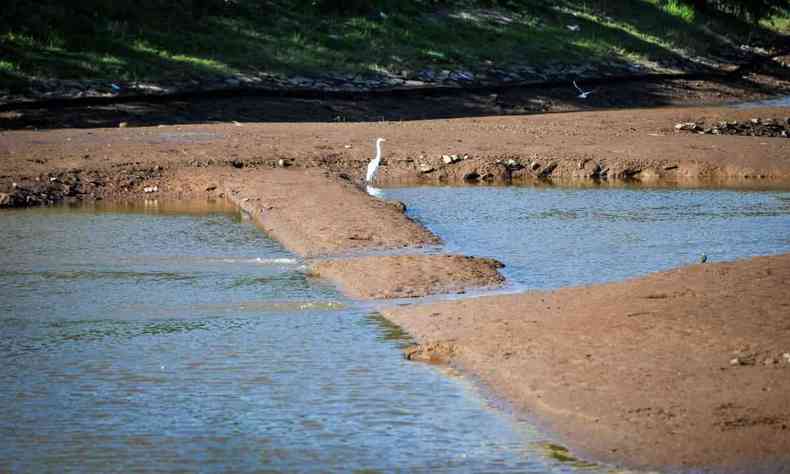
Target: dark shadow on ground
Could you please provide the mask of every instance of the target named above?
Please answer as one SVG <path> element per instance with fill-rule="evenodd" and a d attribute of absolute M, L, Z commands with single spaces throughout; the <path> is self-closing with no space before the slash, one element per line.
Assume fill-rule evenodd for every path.
<path fill-rule="evenodd" d="M 112 128 L 124 123 L 128 126 L 145 126 L 218 123 L 335 122 L 399 121 L 504 115 L 520 115 L 600 109 L 718 104 L 760 100 L 790 94 L 790 76 L 784 82 L 767 79 L 763 82 L 743 79 L 691 80 L 647 80 L 609 84 L 605 82 L 580 85 L 595 91 L 586 99 L 580 99 L 572 85 L 538 88 L 513 88 L 482 92 L 463 92 L 395 97 L 391 96 L 361 96 L 357 98 L 304 98 L 239 96 L 218 98 L 193 97 L 188 100 L 156 100 L 97 105 L 31 108 L 3 111 L 0 115 L 0 129 Z"/>

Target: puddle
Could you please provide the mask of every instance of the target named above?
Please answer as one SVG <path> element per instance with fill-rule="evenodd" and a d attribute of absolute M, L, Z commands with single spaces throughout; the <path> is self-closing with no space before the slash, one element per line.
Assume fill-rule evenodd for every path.
<path fill-rule="evenodd" d="M 0 243 L 0 435 L 0 467 L 11 472 L 74 471 L 86 472 L 173 471 L 272 472 L 395 472 L 573 472 L 577 468 L 552 458 L 535 445 L 543 439 L 532 427 L 495 408 L 466 380 L 447 376 L 442 369 L 406 362 L 399 351 L 409 336 L 365 308 L 340 296 L 331 286 L 305 275 L 302 262 L 226 207 L 161 203 L 157 205 L 34 209 L 0 212 L 4 237 Z"/>

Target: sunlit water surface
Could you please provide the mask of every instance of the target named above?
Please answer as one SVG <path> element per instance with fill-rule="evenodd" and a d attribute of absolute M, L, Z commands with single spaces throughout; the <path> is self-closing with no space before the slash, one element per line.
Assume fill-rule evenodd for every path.
<path fill-rule="evenodd" d="M 380 472 L 568 472 L 583 465 L 557 461 L 536 445 L 543 440 L 531 427 L 495 407 L 465 382 L 434 367 L 404 361 L 399 351 L 404 335 L 319 281 L 306 277 L 302 262 L 228 210 L 161 209 L 157 208 L 56 208 L 0 212 L 0 364 L 0 472 L 265 472 Z"/>
<path fill-rule="evenodd" d="M 712 262 L 790 252 L 790 191 L 742 191 L 698 189 L 511 187 L 417 187 L 384 189 L 384 198 L 401 200 L 408 205 L 408 213 L 444 239 L 446 249 L 468 255 L 494 257 L 507 265 L 503 270 L 513 289 L 544 289 L 612 281 L 698 262 L 703 254 Z"/>

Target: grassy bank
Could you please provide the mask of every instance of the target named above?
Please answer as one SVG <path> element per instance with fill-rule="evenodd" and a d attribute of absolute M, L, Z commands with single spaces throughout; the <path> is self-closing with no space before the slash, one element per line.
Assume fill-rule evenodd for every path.
<path fill-rule="evenodd" d="M 551 62 L 578 63 L 620 59 L 638 62 L 694 57 L 718 57 L 745 42 L 777 43 L 790 26 L 788 11 L 765 19 L 757 26 L 720 11 L 699 12 L 675 0 L 601 0 L 588 2 L 527 0 L 504 2 L 509 6 L 481 7 L 482 1 L 453 2 L 440 5 L 425 1 L 420 8 L 386 8 L 355 15 L 340 15 L 323 12 L 303 0 L 223 1 L 222 8 L 197 14 L 172 8 L 113 15 L 60 2 L 40 2 L 28 8 L 29 1 L 16 0 L 0 15 L 0 83 L 21 84 L 33 78 L 132 80 L 174 79 L 265 72 L 308 75 L 323 72 L 368 72 L 401 74 L 426 68 L 471 68 L 528 64 L 538 66 Z"/>

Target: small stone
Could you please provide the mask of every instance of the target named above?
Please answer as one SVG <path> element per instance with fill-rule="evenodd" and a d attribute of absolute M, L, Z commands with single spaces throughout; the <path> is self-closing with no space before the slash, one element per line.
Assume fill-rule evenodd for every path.
<path fill-rule="evenodd" d="M 403 202 L 395 200 L 391 200 L 393 201 L 387 201 L 387 204 L 393 207 L 397 210 L 402 213 L 406 213 L 407 207 Z"/>
<path fill-rule="evenodd" d="M 691 131 L 695 131 L 697 128 L 697 124 L 693 122 L 684 122 L 680 123 L 677 123 L 674 128 L 678 131 L 682 130 Z"/>
<path fill-rule="evenodd" d="M 158 186 L 149 186 L 144 188 L 144 193 L 155 193 L 159 191 L 159 190 Z"/>
<path fill-rule="evenodd" d="M 537 161 L 533 161 L 530 163 L 530 167 L 533 171 L 538 169 L 541 166 L 540 163 L 536 162 Z"/>
<path fill-rule="evenodd" d="M 741 360 L 737 357 L 730 360 L 730 365 L 734 366 L 741 365 Z"/>
<path fill-rule="evenodd" d="M 126 122 L 121 122 L 118 124 L 118 128 L 126 128 L 128 125 L 128 123 Z"/>
<path fill-rule="evenodd" d="M 286 161 L 283 159 L 279 159 L 277 163 L 278 166 L 281 167 L 286 167 L 287 165 Z"/>
<path fill-rule="evenodd" d="M 351 149 L 352 147 L 352 145 L 348 144 L 349 145 L 345 145 L 344 148 L 347 149 Z"/>
<path fill-rule="evenodd" d="M 0 208 L 7 207 L 11 207 L 13 201 L 13 197 L 11 194 L 5 193 L 0 193 Z"/>
<path fill-rule="evenodd" d="M 505 163 L 506 166 L 509 167 L 514 167 L 518 165 L 518 163 L 516 160 L 512 159 L 508 159 Z"/>
<path fill-rule="evenodd" d="M 473 182 L 477 181 L 481 178 L 480 174 L 476 171 L 472 171 L 467 173 L 463 175 L 463 180 L 469 182 Z"/>
<path fill-rule="evenodd" d="M 763 365 L 767 365 L 765 366 L 777 364 L 779 361 L 776 359 L 770 357 L 763 360 Z"/>
<path fill-rule="evenodd" d="M 442 159 L 445 164 L 452 164 L 458 162 L 462 160 L 458 155 L 454 154 L 450 155 L 442 155 Z"/>
<path fill-rule="evenodd" d="M 789 352 L 782 354 L 782 357 L 785 362 L 790 364 L 790 352 Z"/>
<path fill-rule="evenodd" d="M 436 171 L 434 167 L 428 164 L 421 164 L 419 167 L 419 172 L 423 174 L 432 173 L 430 172 Z"/>
<path fill-rule="evenodd" d="M 760 124 L 761 122 L 762 121 L 758 118 L 751 118 L 750 121 L 753 124 Z"/>
<path fill-rule="evenodd" d="M 244 167 L 244 163 L 242 161 L 238 160 L 233 160 L 231 163 L 232 166 L 236 168 L 242 168 Z"/>

